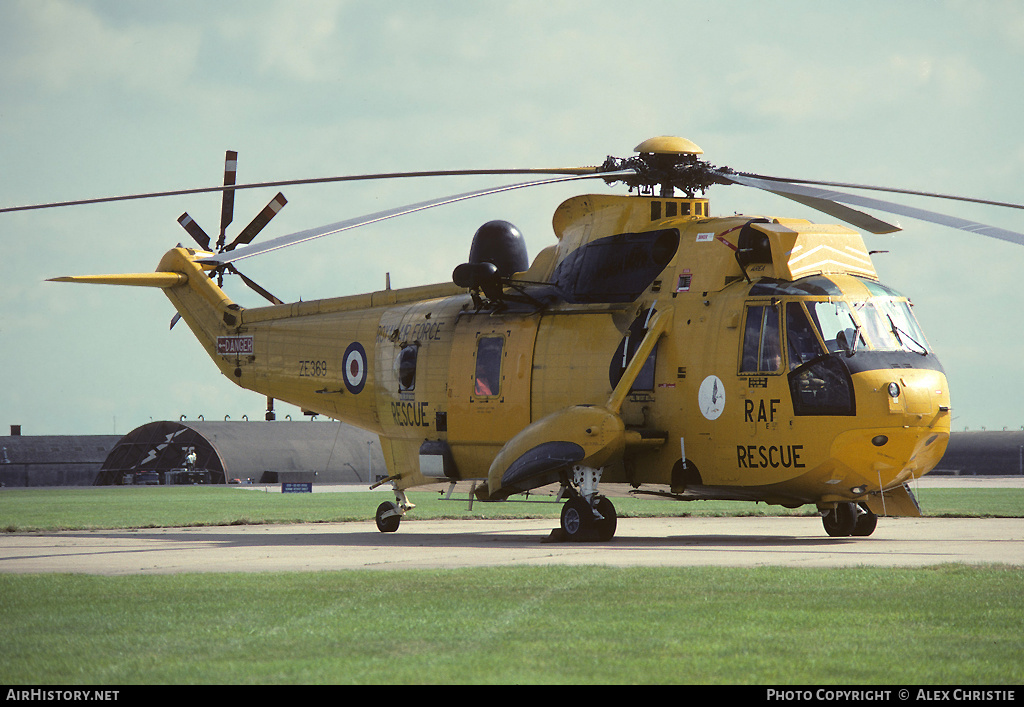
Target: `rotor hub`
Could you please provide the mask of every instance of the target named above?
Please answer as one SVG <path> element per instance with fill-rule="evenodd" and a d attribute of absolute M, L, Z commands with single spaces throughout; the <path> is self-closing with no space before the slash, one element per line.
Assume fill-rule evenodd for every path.
<path fill-rule="evenodd" d="M 630 176 L 611 178 L 607 180 L 609 184 L 620 181 L 642 194 L 655 194 L 655 187 L 660 187 L 659 196 L 673 197 L 677 188 L 689 198 L 694 198 L 698 191 L 702 193 L 713 184 L 724 183 L 716 176 L 715 171 L 732 172 L 727 168 L 721 170 L 699 159 L 704 150 L 691 141 L 682 137 L 659 136 L 643 141 L 634 149 L 639 155 L 629 158 L 617 158 L 609 156 L 598 171 L 610 171 L 633 170 L 635 174 Z"/>

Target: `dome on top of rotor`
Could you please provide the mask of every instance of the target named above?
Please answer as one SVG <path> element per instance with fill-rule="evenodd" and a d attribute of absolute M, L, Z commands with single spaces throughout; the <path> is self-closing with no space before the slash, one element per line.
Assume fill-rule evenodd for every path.
<path fill-rule="evenodd" d="M 497 274 L 504 278 L 511 277 L 514 273 L 526 271 L 530 265 L 524 238 L 517 227 L 507 221 L 495 220 L 484 224 L 476 232 L 473 239 L 468 262 L 476 264 L 487 262 L 493 264 L 497 269 Z"/>
<path fill-rule="evenodd" d="M 638 145 L 633 150 L 638 153 L 659 154 L 683 154 L 696 155 L 703 154 L 703 150 L 691 141 L 685 138 L 670 136 L 660 136 L 646 140 Z"/>

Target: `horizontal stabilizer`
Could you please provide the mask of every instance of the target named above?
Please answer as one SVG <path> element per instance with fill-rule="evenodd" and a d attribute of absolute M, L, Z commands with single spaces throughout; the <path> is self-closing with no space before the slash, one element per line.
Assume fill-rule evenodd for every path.
<path fill-rule="evenodd" d="M 152 273 L 126 274 L 95 275 L 89 276 L 72 276 L 53 278 L 47 281 L 54 282 L 73 282 L 77 283 L 115 285 L 148 287 L 167 288 L 173 287 L 187 283 L 188 278 L 185 274 L 169 272 L 156 272 Z"/>

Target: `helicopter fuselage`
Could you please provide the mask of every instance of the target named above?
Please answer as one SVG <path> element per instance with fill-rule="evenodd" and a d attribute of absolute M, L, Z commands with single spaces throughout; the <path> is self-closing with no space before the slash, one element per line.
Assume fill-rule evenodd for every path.
<path fill-rule="evenodd" d="M 918 328 L 906 297 L 880 284 L 860 235 L 848 228 L 788 219 L 709 217 L 705 199 L 590 195 L 565 201 L 553 217 L 558 243 L 541 252 L 527 271 L 511 277 L 504 297 L 444 284 L 243 310 L 229 301 L 197 263 L 203 254 L 179 248 L 169 252 L 157 270 L 185 274 L 191 285 L 164 288 L 225 375 L 239 385 L 379 434 L 390 478 L 399 490 L 438 481 L 483 480 L 479 497 L 495 500 L 551 483 L 570 484 L 580 469 L 596 472 L 593 480 L 687 500 L 709 498 L 761 501 L 789 506 L 858 503 L 880 515 L 915 514 L 903 484 L 935 467 L 945 450 L 950 426 L 949 393 L 942 369 Z"/>

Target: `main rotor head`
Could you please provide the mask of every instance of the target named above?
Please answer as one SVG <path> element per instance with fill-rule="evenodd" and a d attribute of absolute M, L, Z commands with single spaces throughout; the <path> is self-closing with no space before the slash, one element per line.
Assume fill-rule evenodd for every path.
<path fill-rule="evenodd" d="M 629 158 L 618 158 L 611 156 L 598 168 L 598 172 L 617 172 L 632 169 L 633 175 L 606 180 L 610 184 L 620 181 L 642 194 L 653 194 L 656 187 L 660 187 L 659 196 L 672 197 L 677 188 L 689 198 L 694 198 L 698 191 L 703 192 L 713 184 L 726 183 L 716 173 L 731 173 L 730 168 L 718 168 L 699 159 L 703 152 L 701 148 L 686 138 L 670 136 L 659 136 L 644 141 L 633 149 L 639 155 Z"/>

